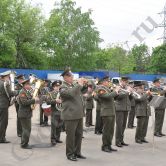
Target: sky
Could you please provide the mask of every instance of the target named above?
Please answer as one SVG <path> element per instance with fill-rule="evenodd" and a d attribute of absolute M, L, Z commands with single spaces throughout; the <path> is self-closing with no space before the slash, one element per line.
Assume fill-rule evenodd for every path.
<path fill-rule="evenodd" d="M 163 28 L 157 28 L 157 24 L 161 24 L 163 20 L 163 15 L 159 14 L 164 10 L 164 6 L 166 2 L 165 0 L 75 0 L 78 7 L 81 7 L 83 12 L 85 12 L 89 9 L 93 10 L 92 17 L 99 32 L 100 32 L 100 37 L 105 41 L 99 46 L 103 47 L 107 47 L 111 45 L 121 44 L 124 48 L 129 50 L 135 44 L 140 45 L 138 44 L 145 43 L 151 48 L 155 47 L 159 45 L 163 42 L 161 38 L 163 35 Z M 54 6 L 55 0 L 29 0 L 33 5 L 42 4 L 43 14 L 48 18 L 51 10 Z M 142 37 L 142 41 L 132 33 L 138 29 L 138 34 Z M 144 29 L 142 25 L 143 25 L 150 29 L 148 31 Z"/>

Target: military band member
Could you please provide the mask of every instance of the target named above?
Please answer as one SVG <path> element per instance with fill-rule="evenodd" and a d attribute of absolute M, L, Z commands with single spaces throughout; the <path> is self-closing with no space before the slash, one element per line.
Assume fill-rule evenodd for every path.
<path fill-rule="evenodd" d="M 100 135 L 102 134 L 103 126 L 102 117 L 100 116 L 101 108 L 101 104 L 99 98 L 99 97 L 96 92 L 97 92 L 98 88 L 101 83 L 102 82 L 98 80 L 96 88 L 94 94 L 94 99 L 96 102 L 96 117 L 95 130 L 95 134 Z"/>
<path fill-rule="evenodd" d="M 135 127 L 134 125 L 135 111 L 135 99 L 133 98 L 131 98 L 131 110 L 129 111 L 128 122 L 128 126 L 127 124 L 128 128 L 130 128 L 131 129 Z M 134 88 L 134 83 L 135 82 L 131 81 L 129 82 L 129 86 L 131 86 L 131 88 Z"/>
<path fill-rule="evenodd" d="M 144 143 L 148 143 L 145 138 L 147 133 L 148 123 L 150 114 L 150 110 L 148 98 L 152 95 L 151 94 L 149 91 L 144 92 L 144 85 L 141 83 L 139 83 L 135 85 L 136 91 L 138 94 L 139 95 L 134 95 L 134 97 L 136 105 L 135 110 L 136 108 L 137 125 L 135 137 L 135 142 L 140 144 Z"/>
<path fill-rule="evenodd" d="M 158 137 L 161 137 L 166 135 L 162 133 L 162 129 L 164 120 L 165 112 L 165 108 L 156 108 L 155 111 L 155 124 L 154 135 Z M 155 79 L 153 82 L 154 86 L 151 89 L 152 92 L 156 93 L 161 96 L 165 96 L 166 98 L 166 90 L 163 89 L 160 84 L 160 80 L 159 79 Z"/>
<path fill-rule="evenodd" d="M 21 137 L 22 131 L 21 123 L 19 118 L 18 117 L 19 104 L 18 103 L 16 99 L 15 104 L 15 105 L 17 116 L 17 136 L 20 137 Z M 16 91 L 17 89 L 19 93 L 22 88 L 22 85 L 21 84 L 24 80 L 25 79 L 24 75 L 20 74 L 22 75 L 18 75 L 16 78 L 16 82 L 17 80 L 15 87 Z"/>
<path fill-rule="evenodd" d="M 44 97 L 48 95 L 48 92 L 50 92 L 50 88 L 48 86 L 49 80 L 44 79 L 46 80 L 44 80 L 44 85 L 39 91 L 39 96 L 42 102 L 40 103 L 44 102 L 44 100 L 42 100 L 46 98 Z M 40 124 L 42 127 L 47 126 L 48 126 L 48 116 L 44 115 L 44 114 L 43 110 L 41 106 L 43 104 L 40 104 Z"/>
<path fill-rule="evenodd" d="M 19 94 L 17 99 L 19 104 L 19 106 L 18 117 L 20 118 L 22 129 L 21 144 L 21 148 L 27 149 L 31 149 L 32 148 L 29 144 L 29 140 L 31 132 L 31 124 L 32 112 L 31 105 L 39 102 L 39 99 L 37 98 L 34 99 L 29 91 L 31 89 L 30 82 L 29 80 L 25 80 L 22 82 L 22 86 L 23 86 Z"/>
<path fill-rule="evenodd" d="M 98 88 L 98 94 L 101 105 L 101 109 L 100 116 L 101 116 L 103 121 L 103 126 L 102 143 L 102 151 L 107 152 L 117 151 L 117 150 L 112 148 L 112 141 L 114 133 L 115 117 L 115 108 L 114 99 L 117 95 L 119 90 L 117 87 L 114 92 L 109 89 L 109 77 L 105 77 L 101 80 L 101 84 Z"/>
<path fill-rule="evenodd" d="M 10 83 L 9 85 L 11 71 L 7 71 L 5 72 L 0 74 L 1 79 L 0 80 L 0 143 L 10 143 L 10 141 L 7 141 L 6 138 L 6 131 L 8 124 L 8 109 L 10 105 L 10 101 L 11 97 L 15 96 L 16 94 L 17 96 L 17 92 L 15 91 L 11 91 Z"/>
<path fill-rule="evenodd" d="M 85 103 L 86 115 L 86 119 L 85 126 L 88 127 L 93 126 L 92 123 L 92 111 L 94 106 L 93 99 L 93 89 L 91 84 L 88 85 L 88 90 L 86 94 L 84 94 L 85 99 Z"/>
<path fill-rule="evenodd" d="M 59 80 L 52 82 L 52 86 L 53 90 L 50 92 L 49 93 L 47 100 L 47 104 L 51 104 L 51 111 L 52 109 L 51 118 L 51 141 L 52 145 L 56 145 L 56 143 L 62 143 L 61 139 L 60 141 L 60 137 L 63 121 L 61 119 L 61 114 L 60 109 L 59 111 L 56 105 L 56 104 L 60 104 L 62 99 L 58 98 L 60 85 L 63 83 Z"/>
<path fill-rule="evenodd" d="M 84 105 L 82 91 L 88 88 L 84 86 L 84 81 L 83 79 L 79 79 L 77 84 L 73 84 L 74 80 L 73 81 L 74 76 L 73 75 L 69 69 L 66 69 L 62 74 L 64 81 L 62 85 L 60 90 L 60 94 L 62 101 L 62 119 L 64 120 L 66 132 L 66 153 L 67 159 L 71 160 L 72 161 L 77 161 L 77 158 L 85 159 L 87 157 L 84 157 L 81 153 L 81 149 L 83 130 L 83 123 L 84 109 Z"/>
<path fill-rule="evenodd" d="M 124 133 L 126 126 L 127 121 L 128 113 L 131 109 L 130 95 L 131 87 L 127 87 L 129 77 L 121 77 L 120 84 L 121 90 L 116 98 L 115 106 L 116 108 L 116 137 L 115 142 L 116 146 L 120 147 L 124 146 L 128 146 L 129 145 L 124 142 Z M 124 88 L 124 92 L 123 90 Z"/>
<path fill-rule="evenodd" d="M 101 104 L 98 98 L 95 96 L 94 98 L 96 102 L 96 115 L 95 130 L 95 134 L 100 135 L 102 134 L 103 127 L 103 123 L 102 118 L 100 115 L 101 108 Z"/>

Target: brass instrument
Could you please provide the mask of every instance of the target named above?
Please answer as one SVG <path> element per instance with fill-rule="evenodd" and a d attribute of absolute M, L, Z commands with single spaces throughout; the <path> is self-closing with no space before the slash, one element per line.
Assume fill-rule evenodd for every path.
<path fill-rule="evenodd" d="M 37 82 L 36 80 L 35 85 L 32 97 L 33 98 L 37 97 L 39 90 L 43 84 L 45 82 L 39 79 L 37 79 Z M 36 104 L 32 104 L 34 105 L 31 105 L 31 109 L 34 110 L 36 106 Z"/>
<path fill-rule="evenodd" d="M 110 81 L 109 84 L 109 88 L 112 90 L 114 90 L 116 87 L 117 86 Z"/>
<path fill-rule="evenodd" d="M 100 89 L 96 92 L 99 94 L 106 94 L 108 92 L 104 89 Z"/>
<path fill-rule="evenodd" d="M 62 111 L 62 103 L 56 103 L 56 108 L 58 111 Z M 60 93 L 58 92 L 56 99 L 56 100 L 61 99 L 60 97 Z"/>
<path fill-rule="evenodd" d="M 16 73 L 13 71 L 11 71 L 10 77 L 10 81 L 11 91 L 15 91 L 15 79 Z M 11 98 L 10 101 L 10 106 L 14 104 L 16 100 L 15 96 Z"/>
<path fill-rule="evenodd" d="M 152 91 L 153 89 L 150 90 L 150 91 L 152 94 L 152 96 L 163 96 L 163 94 L 161 94 L 162 88 L 160 92 L 160 90 L 156 91 Z"/>
<path fill-rule="evenodd" d="M 142 98 L 141 97 L 136 91 L 136 89 L 135 91 L 133 87 L 132 92 L 129 91 L 124 89 L 120 89 L 120 90 L 128 93 L 133 95 L 138 98 Z"/>
<path fill-rule="evenodd" d="M 48 91 L 47 92 L 48 96 L 46 96 L 51 98 L 51 100 L 56 100 L 61 99 L 60 96 L 60 92 L 58 92 L 56 99 L 53 98 L 52 94 Z M 55 105 L 57 110 L 61 111 L 62 109 L 62 103 L 56 103 L 56 105 Z"/>
<path fill-rule="evenodd" d="M 132 92 L 127 89 L 122 88 L 122 86 L 120 85 L 115 85 L 114 89 L 115 87 L 119 87 L 119 91 L 126 92 L 124 93 L 129 93 L 130 94 Z"/>
<path fill-rule="evenodd" d="M 107 88 L 106 90 L 103 86 L 99 86 L 99 90 L 98 88 L 95 93 L 98 94 L 104 94 L 108 93 Z"/>
<path fill-rule="evenodd" d="M 87 86 L 89 81 L 85 78 L 81 77 L 83 78 L 79 78 L 78 80 L 82 80 L 83 82 L 84 87 L 86 84 Z"/>
<path fill-rule="evenodd" d="M 12 70 L 10 76 L 10 80 L 11 90 L 14 91 L 15 89 L 15 85 L 14 80 L 15 82 L 15 77 L 16 73 L 13 71 Z"/>
<path fill-rule="evenodd" d="M 33 76 L 29 76 L 30 82 L 32 84 L 34 84 L 38 79 L 32 75 Z"/>
<path fill-rule="evenodd" d="M 120 86 L 120 91 L 131 94 L 136 97 L 139 98 L 141 98 L 140 94 L 137 93 L 135 89 L 127 85 L 127 87 L 130 87 L 131 89 L 131 91 L 127 89 L 123 89 L 120 85 L 119 88 Z M 116 86 L 117 86 L 117 85 L 116 84 Z"/>
<path fill-rule="evenodd" d="M 160 96 L 162 95 L 158 92 L 153 92 L 151 91 L 152 96 Z"/>
<path fill-rule="evenodd" d="M 153 97 L 151 101 L 150 102 L 150 106 L 151 106 L 155 108 L 165 109 L 166 107 L 166 98 L 165 97 L 163 92 L 162 94 L 163 88 L 162 87 L 159 89 L 153 89 L 152 87 L 150 91 Z"/>
<path fill-rule="evenodd" d="M 119 86 L 114 84 L 110 83 L 108 87 L 107 87 L 110 91 L 111 89 L 111 93 L 113 91 L 117 91 L 117 94 L 119 90 L 120 92 L 121 87 L 120 89 Z M 101 89 L 97 90 L 97 94 L 101 93 L 99 94 L 105 94 L 109 92 L 104 88 L 99 88 Z M 117 90 L 118 87 L 118 91 Z"/>

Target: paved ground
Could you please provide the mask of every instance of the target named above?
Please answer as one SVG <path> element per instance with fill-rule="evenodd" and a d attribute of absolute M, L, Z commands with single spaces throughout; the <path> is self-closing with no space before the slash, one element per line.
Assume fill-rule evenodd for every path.
<path fill-rule="evenodd" d="M 84 166 L 118 166 L 165 166 L 166 164 L 166 154 L 165 156 L 166 148 L 166 137 L 158 138 L 154 139 L 155 145 L 153 150 L 152 122 L 152 116 L 150 119 L 149 127 L 148 131 L 147 140 L 151 143 L 139 145 L 134 142 L 135 129 L 126 129 L 125 136 L 125 142 L 130 144 L 130 147 L 117 148 L 118 152 L 113 153 L 109 154 L 101 151 L 101 136 L 95 135 L 94 132 L 94 128 L 85 128 L 84 137 L 82 147 L 82 154 L 88 158 L 85 160 L 80 160 L 76 162 L 72 162 L 66 159 L 65 154 L 65 133 L 62 133 L 63 144 L 59 144 L 54 147 L 50 147 L 50 127 L 39 127 L 39 112 L 36 110 L 33 117 L 32 124 L 32 132 L 30 142 L 30 144 L 35 147 L 31 150 L 25 150 L 20 148 L 20 139 L 16 135 L 16 115 L 14 107 L 10 107 L 10 114 L 9 123 L 7 131 L 7 139 L 13 143 L 7 144 L 0 144 L 0 166 L 19 166 L 17 165 L 26 166 L 62 166 L 66 165 L 71 166 L 75 165 Z M 166 129 L 164 124 L 163 132 L 166 133 Z"/>

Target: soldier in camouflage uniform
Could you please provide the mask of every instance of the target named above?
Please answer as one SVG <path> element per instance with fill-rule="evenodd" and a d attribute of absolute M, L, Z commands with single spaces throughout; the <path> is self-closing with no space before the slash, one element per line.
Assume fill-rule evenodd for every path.
<path fill-rule="evenodd" d="M 19 94 L 17 99 L 19 104 L 19 107 L 18 116 L 21 122 L 22 129 L 21 146 L 22 148 L 26 149 L 30 149 L 32 148 L 29 144 L 28 145 L 31 132 L 31 122 L 32 112 L 31 105 L 39 102 L 39 99 L 37 98 L 33 99 L 31 93 L 29 91 L 31 88 L 29 80 L 24 80 L 22 83 L 23 88 L 21 90 Z"/>
<path fill-rule="evenodd" d="M 11 88 L 9 83 L 11 71 L 7 71 L 5 72 L 0 74 L 1 79 L 0 80 L 0 143 L 10 143 L 10 141 L 7 141 L 5 137 L 6 137 L 6 131 L 8 124 L 8 109 L 10 105 L 10 101 L 11 97 L 16 96 L 17 94 L 16 90 L 15 92 L 11 91 Z"/>
<path fill-rule="evenodd" d="M 59 80 L 52 82 L 52 86 L 53 90 L 50 92 L 49 93 L 47 100 L 47 104 L 51 104 L 51 111 L 52 109 L 51 118 L 51 141 L 52 145 L 56 145 L 56 143 L 62 143 L 62 141 L 60 139 L 61 130 L 63 122 L 61 119 L 61 114 L 60 110 L 58 110 L 56 105 L 61 103 L 61 99 L 60 98 L 58 99 L 60 85 L 63 83 Z"/>
<path fill-rule="evenodd" d="M 50 88 L 48 86 L 49 81 L 48 80 L 44 80 L 44 87 L 42 87 L 39 91 L 39 98 L 40 98 L 42 102 L 40 103 L 44 102 L 45 96 L 49 95 L 48 94 L 49 91 L 50 93 Z M 40 124 L 42 127 L 47 126 L 48 126 L 48 117 L 45 115 L 44 114 L 43 109 L 41 107 L 41 103 L 40 106 Z"/>

